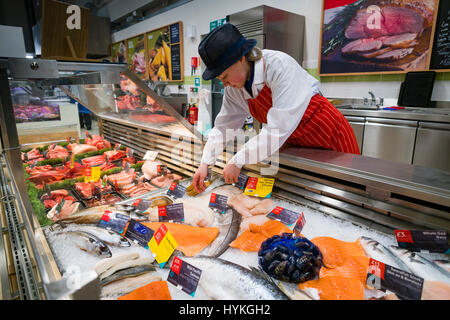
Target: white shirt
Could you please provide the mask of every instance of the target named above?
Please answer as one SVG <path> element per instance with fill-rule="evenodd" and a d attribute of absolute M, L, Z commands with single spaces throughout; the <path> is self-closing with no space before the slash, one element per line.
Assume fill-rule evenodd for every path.
<path fill-rule="evenodd" d="M 300 66 L 296 60 L 283 52 L 266 49 L 262 50 L 263 58 L 255 62 L 254 69 L 254 78 L 252 86 L 252 92 L 255 99 L 266 83 L 272 92 L 272 101 L 273 105 L 270 109 L 267 116 L 267 125 L 263 127 L 258 135 L 252 138 L 232 157 L 231 162 L 240 168 L 246 164 L 254 164 L 266 159 L 276 152 L 286 141 L 298 126 L 312 97 L 319 92 L 319 81 L 313 77 Z M 210 132 L 204 148 L 201 162 L 212 166 L 219 155 L 223 152 L 224 144 L 234 139 L 242 127 L 247 116 L 251 116 L 247 100 L 252 98 L 244 87 L 240 88 L 225 87 L 222 107 L 215 120 L 215 126 Z M 228 129 L 233 129 L 231 135 Z"/>

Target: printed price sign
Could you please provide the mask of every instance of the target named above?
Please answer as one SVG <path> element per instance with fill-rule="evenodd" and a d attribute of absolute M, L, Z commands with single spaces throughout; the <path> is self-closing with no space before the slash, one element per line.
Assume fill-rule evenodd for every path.
<path fill-rule="evenodd" d="M 181 198 L 184 196 L 186 189 L 187 188 L 180 185 L 175 182 L 173 182 L 169 188 L 166 194 L 173 198 Z"/>
<path fill-rule="evenodd" d="M 383 263 L 374 259 L 370 259 L 366 281 L 367 286 L 380 290 L 388 290 L 393 292 L 403 299 L 412 300 L 421 300 L 424 279 L 402 270 Z"/>
<path fill-rule="evenodd" d="M 152 203 L 153 202 L 149 200 L 137 199 L 131 204 L 135 209 L 134 208 L 134 212 L 139 213 L 143 213 L 149 208 Z"/>
<path fill-rule="evenodd" d="M 447 237 L 447 231 L 432 230 L 428 231 L 406 230 L 395 230 L 395 234 L 399 247 L 415 252 L 421 252 L 444 253 L 450 253 Z"/>
<path fill-rule="evenodd" d="M 249 178 L 248 176 L 242 173 L 241 172 L 238 178 L 238 182 L 237 183 L 233 183 L 233 187 L 234 186 L 242 190 L 244 189 L 246 185 Z"/>
<path fill-rule="evenodd" d="M 109 211 L 105 211 L 102 217 L 97 226 L 100 227 L 115 231 L 115 232 L 122 234 L 124 230 L 126 225 L 130 219 L 131 218 L 127 215 L 122 214 Z"/>
<path fill-rule="evenodd" d="M 100 179 L 101 171 L 100 167 L 88 167 L 87 169 L 86 167 L 84 182 L 89 182 L 91 181 L 96 182 Z"/>
<path fill-rule="evenodd" d="M 157 158 L 158 154 L 158 151 L 156 151 L 148 150 L 145 155 L 144 154 L 143 160 L 149 160 L 153 161 Z"/>
<path fill-rule="evenodd" d="M 228 197 L 226 196 L 214 193 L 212 193 L 210 198 L 209 207 L 215 211 L 219 212 L 223 214 L 225 213 L 228 207 L 227 205 Z"/>
<path fill-rule="evenodd" d="M 175 257 L 172 264 L 171 269 L 169 273 L 167 281 L 191 296 L 194 297 L 196 292 L 202 271 L 177 257 Z"/>
<path fill-rule="evenodd" d="M 296 225 L 295 225 L 293 230 L 295 233 L 300 234 L 306 222 L 305 217 L 303 211 L 297 221 Z"/>
<path fill-rule="evenodd" d="M 299 220 L 299 219 L 302 214 L 302 213 L 295 212 L 281 207 L 277 206 L 266 216 L 269 218 L 275 220 L 277 220 L 290 227 Z"/>
<path fill-rule="evenodd" d="M 126 237 L 130 239 L 135 243 L 147 249 L 148 249 L 148 244 L 150 240 L 153 236 L 154 235 L 154 231 L 133 219 L 131 219 L 126 231 L 125 236 Z"/>
<path fill-rule="evenodd" d="M 160 206 L 158 207 L 158 211 L 159 221 L 162 222 L 180 222 L 184 221 L 184 208 L 183 203 L 176 203 L 170 205 L 164 206 Z"/>
<path fill-rule="evenodd" d="M 176 248 L 178 244 L 171 234 L 167 227 L 163 223 L 158 229 L 154 234 L 154 235 L 148 243 L 148 247 L 153 254 L 160 267 L 160 268 L 164 268 L 165 265 Z"/>
<path fill-rule="evenodd" d="M 245 188 L 244 194 L 247 195 L 264 198 L 270 198 L 275 180 L 276 179 L 270 178 L 262 178 L 250 177 Z"/>

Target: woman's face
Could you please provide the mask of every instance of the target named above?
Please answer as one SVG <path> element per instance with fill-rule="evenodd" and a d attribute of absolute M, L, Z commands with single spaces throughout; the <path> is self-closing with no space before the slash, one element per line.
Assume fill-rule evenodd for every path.
<path fill-rule="evenodd" d="M 245 57 L 243 57 L 228 68 L 221 74 L 217 78 L 222 81 L 224 87 L 230 86 L 236 88 L 243 88 L 249 76 L 250 68 L 247 61 Z"/>

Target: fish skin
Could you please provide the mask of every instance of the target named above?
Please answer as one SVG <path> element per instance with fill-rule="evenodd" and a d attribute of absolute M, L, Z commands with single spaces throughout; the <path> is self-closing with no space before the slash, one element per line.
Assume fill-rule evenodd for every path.
<path fill-rule="evenodd" d="M 79 211 L 75 214 L 59 220 L 59 222 L 67 223 L 84 224 L 95 224 L 99 222 L 104 212 L 108 210 L 113 211 L 115 210 L 115 206 L 109 205 L 105 205 L 101 206 L 98 206 Z"/>
<path fill-rule="evenodd" d="M 215 258 L 204 256 L 197 256 L 194 258 L 183 258 L 184 261 L 202 270 L 199 284 L 211 299 L 226 300 L 290 300 L 273 282 L 271 282 L 248 269 L 233 263 L 219 258 Z"/>
<path fill-rule="evenodd" d="M 128 239 L 124 237 L 120 234 L 112 230 L 107 229 L 94 226 L 86 225 L 80 225 L 75 227 L 70 230 L 79 231 L 84 231 L 94 235 L 100 239 L 107 244 L 116 246 L 121 247 L 130 247 L 131 245 Z"/>
<path fill-rule="evenodd" d="M 107 277 L 101 279 L 100 284 L 102 286 L 108 285 L 110 283 L 127 278 L 134 277 L 150 272 L 154 272 L 156 270 L 154 266 L 150 265 L 140 265 L 142 266 L 137 266 L 121 270 L 112 274 Z"/>
<path fill-rule="evenodd" d="M 101 240 L 95 236 L 87 232 L 77 231 L 63 231 L 59 232 L 56 232 L 55 235 L 57 235 L 72 234 L 80 237 L 89 242 L 89 244 L 93 244 L 93 247 L 89 248 L 79 248 L 83 250 L 97 254 L 98 256 L 102 256 L 111 257 L 112 255 L 111 251 L 107 245 Z"/>
<path fill-rule="evenodd" d="M 97 273 L 99 275 L 105 272 L 111 268 L 115 265 L 122 263 L 125 261 L 129 261 L 138 259 L 140 257 L 139 253 L 133 252 L 129 252 L 131 253 L 121 253 L 109 258 L 100 260 L 100 261 L 95 264 L 94 269 Z"/>
<path fill-rule="evenodd" d="M 125 261 L 111 266 L 109 269 L 99 275 L 100 279 L 102 280 L 120 271 L 132 268 L 146 266 L 152 266 L 152 265 L 155 260 L 153 257 L 148 257 L 144 258 L 140 258 L 132 260 Z"/>
<path fill-rule="evenodd" d="M 241 216 L 236 210 L 232 209 L 231 208 L 232 219 L 230 227 L 228 229 L 226 234 L 224 238 L 221 242 L 220 246 L 217 247 L 217 249 L 211 249 L 208 251 L 213 251 L 212 253 L 207 255 L 216 258 L 220 257 L 229 247 L 229 244 L 235 240 L 239 232 L 241 221 Z M 223 229 L 219 227 L 220 231 Z"/>
<path fill-rule="evenodd" d="M 138 276 L 115 281 L 103 286 L 101 293 L 101 297 L 105 297 L 117 295 L 123 295 L 128 293 L 136 289 L 146 285 L 154 281 L 160 281 L 162 280 L 161 276 L 157 275 L 152 272 L 148 272 Z"/>
<path fill-rule="evenodd" d="M 412 272 L 414 274 L 426 280 L 431 281 L 436 281 L 445 283 L 450 284 L 450 272 L 442 268 L 434 262 L 429 260 L 425 258 L 419 254 L 394 246 L 390 246 L 390 248 L 408 267 Z"/>
<path fill-rule="evenodd" d="M 377 241 L 369 237 L 361 236 L 360 239 L 360 243 L 363 248 L 366 255 L 367 256 L 373 259 L 381 262 L 396 268 L 403 270 L 407 272 L 412 273 L 406 264 L 396 255 L 388 248 L 383 245 Z"/>

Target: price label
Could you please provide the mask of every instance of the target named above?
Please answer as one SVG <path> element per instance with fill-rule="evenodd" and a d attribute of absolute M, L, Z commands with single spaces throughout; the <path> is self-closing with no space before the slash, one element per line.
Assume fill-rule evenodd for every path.
<path fill-rule="evenodd" d="M 303 212 L 302 212 L 294 227 L 293 231 L 298 234 L 300 234 L 303 229 L 304 226 L 306 222 L 306 220 Z"/>
<path fill-rule="evenodd" d="M 148 243 L 148 247 L 153 254 L 160 267 L 160 268 L 164 268 L 165 265 L 176 248 L 178 244 L 171 234 L 167 227 L 163 223 L 158 229 L 154 234 L 154 235 Z"/>
<path fill-rule="evenodd" d="M 249 178 L 248 176 L 242 173 L 241 172 L 238 178 L 238 182 L 237 183 L 233 183 L 233 187 L 234 186 L 242 190 L 244 190 L 245 187 Z"/>
<path fill-rule="evenodd" d="M 144 154 L 143 160 L 147 160 L 154 161 L 157 157 L 159 152 L 158 151 L 154 151 L 148 150 L 145 155 Z"/>
<path fill-rule="evenodd" d="M 201 275 L 202 271 L 201 270 L 182 260 L 177 257 L 175 257 L 172 264 L 168 277 L 167 281 L 194 298 L 196 292 Z"/>
<path fill-rule="evenodd" d="M 97 225 L 99 227 L 100 227 L 112 230 L 118 233 L 122 234 L 124 230 L 126 225 L 130 219 L 131 218 L 127 215 L 122 214 L 110 211 L 105 211 L 101 219 Z"/>
<path fill-rule="evenodd" d="M 293 211 L 277 206 L 266 216 L 269 218 L 275 220 L 277 220 L 290 227 L 294 225 L 299 219 L 302 214 L 297 212 Z"/>
<path fill-rule="evenodd" d="M 180 222 L 184 221 L 184 208 L 183 203 L 176 203 L 170 205 L 164 206 L 160 206 L 158 207 L 158 211 L 159 221 L 162 222 Z"/>
<path fill-rule="evenodd" d="M 209 207 L 215 211 L 219 212 L 223 214 L 225 213 L 228 207 L 227 203 L 228 201 L 228 197 L 226 196 L 214 193 L 212 193 L 210 198 Z"/>
<path fill-rule="evenodd" d="M 383 263 L 377 260 L 370 259 L 366 281 L 367 286 L 380 290 L 388 290 L 397 294 L 400 298 L 410 300 L 421 300 L 424 279 L 402 270 Z"/>
<path fill-rule="evenodd" d="M 244 194 L 247 195 L 264 198 L 270 198 L 275 180 L 276 179 L 270 178 L 262 178 L 250 177 L 247 182 L 247 184 L 245 188 Z"/>
<path fill-rule="evenodd" d="M 173 182 L 170 186 L 166 194 L 173 198 L 181 198 L 184 196 L 186 189 L 187 188 L 175 182 Z"/>
<path fill-rule="evenodd" d="M 100 167 L 88 167 L 87 169 L 86 167 L 84 182 L 91 182 L 89 181 L 97 182 L 100 178 L 101 174 L 101 170 Z"/>
<path fill-rule="evenodd" d="M 399 247 L 415 252 L 421 252 L 444 253 L 450 253 L 447 237 L 447 231 L 432 230 L 428 231 L 408 230 L 395 230 L 395 234 Z"/>
<path fill-rule="evenodd" d="M 155 232 L 151 229 L 133 219 L 131 219 L 126 231 L 125 236 L 126 237 L 130 239 L 137 244 L 143 247 L 148 249 L 148 244 L 150 240 L 153 236 Z"/>

